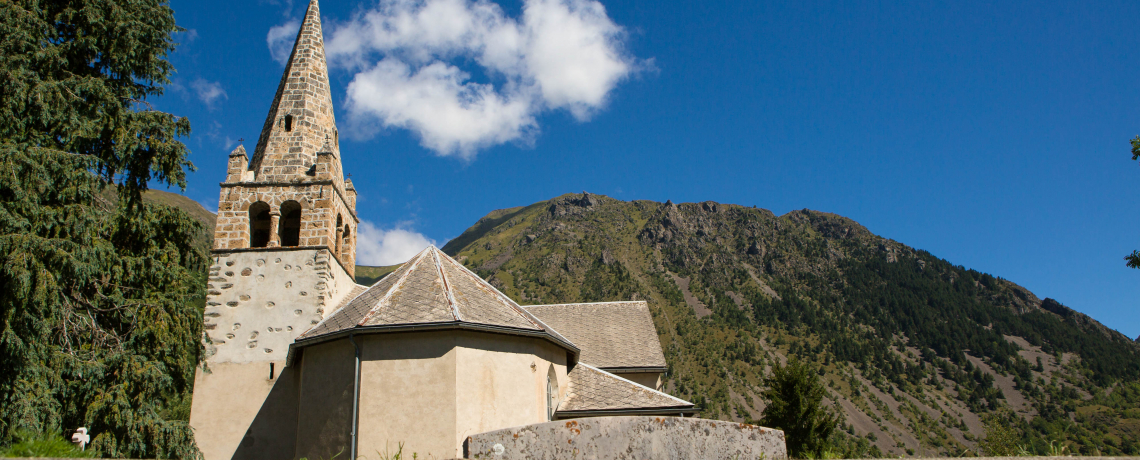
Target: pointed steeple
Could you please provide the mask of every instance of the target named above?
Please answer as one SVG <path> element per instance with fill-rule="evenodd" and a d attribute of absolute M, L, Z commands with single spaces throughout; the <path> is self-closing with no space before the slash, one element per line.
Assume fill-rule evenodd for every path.
<path fill-rule="evenodd" d="M 317 160 L 317 155 L 328 137 L 331 141 L 331 151 L 335 157 L 336 171 L 340 171 L 339 148 L 324 50 L 319 8 L 317 0 L 311 0 L 266 120 L 249 166 L 259 182 L 285 182 L 304 175 Z"/>

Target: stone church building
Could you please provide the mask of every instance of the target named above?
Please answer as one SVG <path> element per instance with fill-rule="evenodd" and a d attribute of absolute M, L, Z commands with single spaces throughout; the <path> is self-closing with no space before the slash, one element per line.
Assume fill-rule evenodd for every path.
<path fill-rule="evenodd" d="M 222 184 L 209 280 L 204 339 L 206 358 L 196 374 L 191 420 L 197 443 L 207 460 L 373 457 L 402 443 L 405 453 L 415 452 L 423 458 L 464 457 L 465 442 L 480 433 L 574 418 L 646 415 L 688 417 L 697 412 L 693 404 L 660 392 L 666 364 L 646 302 L 521 306 L 438 249 L 431 246 L 371 287 L 354 283 L 357 228 L 356 189 L 343 173 L 317 1 L 311 1 L 252 157 L 240 146 L 230 154 L 226 180 Z"/>

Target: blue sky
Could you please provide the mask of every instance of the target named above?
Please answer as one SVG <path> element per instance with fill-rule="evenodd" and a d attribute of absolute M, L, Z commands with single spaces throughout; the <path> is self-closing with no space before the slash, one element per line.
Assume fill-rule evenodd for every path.
<path fill-rule="evenodd" d="M 1001 276 L 1083 312 L 1134 338 L 1140 333 L 1140 271 L 1126 268 L 1122 257 L 1140 247 L 1139 165 L 1130 160 L 1128 140 L 1140 133 L 1140 70 L 1137 2 L 846 2 L 502 0 L 498 3 L 455 0 L 324 1 L 321 5 L 332 78 L 343 160 L 361 195 L 357 213 L 371 225 L 371 260 L 385 262 L 429 240 L 441 245 L 491 210 L 527 204 L 582 190 L 626 200 L 714 201 L 766 208 L 780 214 L 805 207 L 851 217 L 876 233 L 971 268 Z M 308 1 L 229 2 L 172 0 L 179 24 L 188 29 L 171 59 L 179 73 L 157 107 L 190 118 L 194 133 L 186 140 L 197 168 L 184 194 L 215 210 L 228 153 L 240 137 L 252 150 L 284 66 L 274 56 L 272 30 L 288 44 Z M 422 22 L 406 31 L 375 28 L 402 14 Z M 391 88 L 401 88 L 426 99 L 392 103 Z M 451 41 L 444 40 L 465 17 L 474 32 Z M 446 14 L 420 14 L 423 7 L 440 7 Z"/>

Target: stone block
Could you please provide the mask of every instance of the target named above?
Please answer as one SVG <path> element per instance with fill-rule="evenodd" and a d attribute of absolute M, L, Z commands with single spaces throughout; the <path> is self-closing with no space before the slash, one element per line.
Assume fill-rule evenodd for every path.
<path fill-rule="evenodd" d="M 641 458 L 666 459 L 755 459 L 776 460 L 788 457 L 783 431 L 745 424 L 695 418 L 644 416 L 617 416 L 563 420 L 491 431 L 470 436 L 465 443 L 466 458 L 475 459 L 552 459 L 575 458 L 612 459 Z"/>

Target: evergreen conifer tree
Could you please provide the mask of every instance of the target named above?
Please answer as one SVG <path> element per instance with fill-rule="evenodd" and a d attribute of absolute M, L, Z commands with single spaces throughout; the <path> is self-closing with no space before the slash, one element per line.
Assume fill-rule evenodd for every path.
<path fill-rule="evenodd" d="M 146 99 L 160 94 L 174 68 L 165 58 L 175 47 L 173 12 L 163 0 L 0 0 L 0 445 L 10 443 L 16 432 L 54 432 L 62 435 L 84 425 L 94 434 L 91 447 L 103 456 L 159 458 L 198 458 L 188 420 L 190 393 L 199 353 L 205 255 L 191 244 L 199 225 L 181 210 L 142 202 L 141 195 L 151 182 L 184 188 L 186 171 L 193 168 L 186 148 L 178 139 L 189 134 L 189 121 L 151 108 Z"/>
<path fill-rule="evenodd" d="M 808 364 L 794 357 L 790 357 L 786 366 L 775 365 L 770 376 L 765 379 L 766 388 L 760 396 L 767 402 L 760 421 L 761 426 L 781 429 L 785 433 L 788 455 L 793 458 L 822 458 L 838 422 L 836 415 L 821 405 L 826 392 L 817 375 Z"/>

